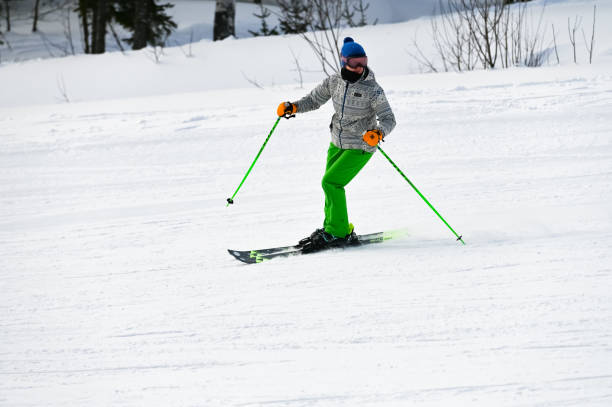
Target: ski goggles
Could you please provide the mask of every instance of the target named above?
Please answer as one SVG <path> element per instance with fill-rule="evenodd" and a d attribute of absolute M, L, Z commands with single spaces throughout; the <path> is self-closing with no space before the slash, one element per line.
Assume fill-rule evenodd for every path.
<path fill-rule="evenodd" d="M 355 57 L 349 57 L 349 58 L 342 56 L 341 59 L 344 64 L 347 65 L 352 68 L 363 67 L 367 67 L 368 60 L 367 56 Z"/>

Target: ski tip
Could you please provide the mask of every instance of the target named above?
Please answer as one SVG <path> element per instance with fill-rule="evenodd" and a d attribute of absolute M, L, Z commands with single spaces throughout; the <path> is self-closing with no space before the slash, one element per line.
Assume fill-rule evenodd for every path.
<path fill-rule="evenodd" d="M 237 250 L 227 249 L 228 253 L 236 259 L 244 263 L 249 264 L 256 263 L 258 262 L 256 257 L 252 256 L 249 252 L 239 251 Z"/>
<path fill-rule="evenodd" d="M 230 249 L 227 249 L 228 253 L 234 257 L 239 259 L 241 257 L 241 253 L 239 251 Z"/>

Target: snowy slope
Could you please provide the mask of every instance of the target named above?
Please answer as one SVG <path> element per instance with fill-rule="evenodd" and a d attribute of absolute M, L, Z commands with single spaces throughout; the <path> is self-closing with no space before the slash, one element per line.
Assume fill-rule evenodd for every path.
<path fill-rule="evenodd" d="M 151 50 L 131 51 L 122 54 L 117 52 L 93 56 L 80 55 L 54 59 L 0 65 L 0 106 L 28 105 L 34 103 L 56 103 L 64 100 L 62 88 L 72 102 L 131 97 L 139 97 L 235 88 L 253 87 L 252 82 L 267 88 L 282 85 L 300 86 L 300 77 L 293 55 L 298 58 L 304 83 L 317 82 L 325 78 L 318 61 L 307 43 L 298 36 L 278 36 L 269 38 L 230 39 L 220 42 L 213 42 L 205 39 L 192 45 L 190 58 L 188 46 L 166 48 L 157 64 Z M 423 18 L 414 21 L 345 30 L 342 35 L 350 35 L 364 45 L 370 61 L 378 76 L 399 75 L 422 72 L 423 68 L 409 55 L 415 52 L 413 40 L 417 40 L 424 51 L 435 57 L 429 33 L 431 29 L 429 18 Z M 583 17 L 585 32 L 589 33 L 594 0 L 573 0 L 567 3 L 535 1 L 528 15 L 531 23 L 537 25 L 543 3 L 547 3 L 543 23 L 547 28 L 555 24 L 561 65 L 573 64 L 569 37 L 563 31 L 568 18 Z M 612 2 L 598 3 L 598 21 L 594 61 L 600 63 L 612 61 L 612 25 L 602 23 L 612 18 Z M 578 47 L 578 61 L 582 66 L 588 63 L 586 49 L 581 42 Z M 552 45 L 552 29 L 548 28 L 546 35 Z"/>
<path fill-rule="evenodd" d="M 360 405 L 607 406 L 612 402 L 611 338 L 612 222 L 610 209 L 612 165 L 611 120 L 612 78 L 580 72 L 564 74 L 554 69 L 546 72 L 551 79 L 532 80 L 527 70 L 481 74 L 382 78 L 400 125 L 384 147 L 464 237 L 468 244 L 462 248 L 379 154 L 349 188 L 351 217 L 362 233 L 401 226 L 411 230 L 407 239 L 379 246 L 245 266 L 232 259 L 225 250 L 292 242 L 314 229 L 321 220 L 322 195 L 319 186 L 327 138 L 325 130 L 329 108 L 281 124 L 233 207 L 224 206 L 274 120 L 270 105 L 300 92 L 228 91 L 132 100 L 2 110 L 0 257 L 1 325 L 0 405 L 12 406 L 196 405 L 201 406 L 255 405 L 314 406 Z"/>
<path fill-rule="evenodd" d="M 215 89 L 159 95 L 138 96 L 144 89 L 125 80 L 125 95 L 103 92 L 116 78 L 100 75 L 98 98 L 74 103 L 42 104 L 35 91 L 26 91 L 16 107 L 0 106 L 0 406 L 495 406 L 612 406 L 612 209 L 612 79 L 610 62 L 601 51 L 597 64 L 461 74 L 379 75 L 399 123 L 383 147 L 468 243 L 462 247 L 379 153 L 348 188 L 350 217 L 360 233 L 403 227 L 410 231 L 406 238 L 376 246 L 272 261 L 250 267 L 236 262 L 226 251 L 295 242 L 321 224 L 321 182 L 331 106 L 281 123 L 232 207 L 224 207 L 271 128 L 277 102 L 301 96 L 315 84 Z M 101 59 L 69 58 L 31 63 L 47 69 L 90 66 L 114 55 Z M 242 40 L 219 43 L 219 53 L 231 54 Z M 263 55 L 274 55 L 275 40 L 257 43 Z M 577 14 L 586 3 L 567 2 L 556 5 Z M 23 78 L 6 66 L 0 67 L 0 77 Z M 612 47 L 611 37 L 601 37 L 600 51 Z M 130 55 L 131 66 L 144 56 Z"/>

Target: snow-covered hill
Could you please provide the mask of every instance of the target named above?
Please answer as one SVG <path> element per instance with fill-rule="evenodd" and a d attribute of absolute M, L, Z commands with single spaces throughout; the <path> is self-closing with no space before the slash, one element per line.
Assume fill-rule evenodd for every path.
<path fill-rule="evenodd" d="M 361 233 L 403 227 L 410 231 L 406 238 L 368 247 L 322 253 L 246 266 L 229 257 L 226 248 L 246 249 L 294 242 L 321 225 L 323 199 L 320 184 L 327 144 L 331 106 L 281 122 L 232 207 L 225 205 L 274 123 L 276 104 L 302 96 L 315 82 L 298 87 L 288 70 L 292 62 L 276 52 L 283 40 L 298 45 L 298 38 L 256 39 L 197 44 L 196 57 L 190 60 L 170 49 L 161 64 L 151 63 L 144 52 L 48 60 L 0 66 L 0 406 L 547 406 L 606 407 L 612 404 L 612 209 L 612 80 L 610 56 L 612 37 L 601 27 L 596 63 L 454 74 L 403 74 L 384 51 L 384 34 L 414 28 L 407 23 L 363 28 L 356 36 L 364 43 L 399 122 L 383 147 L 468 243 L 461 245 L 379 153 L 347 189 L 351 219 Z M 253 64 L 247 73 L 267 86 L 241 88 L 237 62 L 258 54 L 274 61 L 271 65 Z M 580 1 L 550 3 L 553 15 L 586 15 L 593 3 Z M 61 71 L 71 103 L 61 102 L 55 76 Z M 76 74 L 85 70 L 99 73 L 94 86 Z M 609 5 L 600 4 L 601 19 L 612 16 Z M 146 63 L 148 78 L 135 74 Z M 225 72 L 211 63 L 224 61 Z M 36 88 L 52 78 L 48 88 Z M 133 77 L 120 77 L 128 69 Z"/>
<path fill-rule="evenodd" d="M 56 57 L 83 53 L 82 33 L 80 35 L 79 16 L 75 11 L 67 7 L 58 8 L 56 3 L 43 2 L 37 32 L 32 34 L 33 6 L 35 0 L 23 0 L 10 3 L 12 12 L 11 31 L 7 33 L 5 21 L 0 18 L 0 30 L 3 34 L 4 45 L 0 44 L 0 63 L 22 62 L 33 59 Z M 186 54 L 189 42 L 212 41 L 215 0 L 172 0 L 173 7 L 166 10 L 179 27 L 166 39 L 169 47 L 184 46 Z M 367 21 L 381 24 L 401 22 L 433 14 L 437 5 L 437 0 L 420 0 L 416 1 L 396 0 L 370 0 L 362 4 L 367 6 L 365 12 Z M 243 39 L 252 37 L 252 32 L 259 32 L 262 22 L 255 16 L 260 13 L 260 8 L 251 1 L 238 1 L 236 5 L 236 37 Z M 270 27 L 278 27 L 278 7 L 268 0 L 265 7 L 271 10 L 271 16 L 266 20 Z M 116 52 L 120 49 L 113 34 L 110 30 L 107 34 L 106 47 L 107 51 Z M 118 26 L 113 26 L 121 39 L 127 38 L 131 35 Z M 128 44 L 123 44 L 124 48 L 129 49 Z"/>
<path fill-rule="evenodd" d="M 117 52 L 94 56 L 81 55 L 52 59 L 0 65 L 0 106 L 29 105 L 33 103 L 56 103 L 67 98 L 72 102 L 172 94 L 260 86 L 268 88 L 280 85 L 299 85 L 320 81 L 324 76 L 319 62 L 307 43 L 298 36 L 279 36 L 267 38 L 230 39 L 217 43 L 206 39 L 190 46 L 185 45 L 165 48 L 157 63 L 151 50 L 131 51 L 124 54 Z M 403 23 L 372 26 L 344 31 L 342 35 L 350 35 L 363 44 L 378 76 L 401 75 L 421 72 L 424 68 L 410 55 L 416 53 L 413 41 L 417 40 L 423 50 L 431 56 L 435 54 L 429 32 L 431 28 L 428 17 Z M 547 3 L 542 25 L 550 28 L 544 33 L 552 45 L 552 24 L 556 26 L 559 57 L 563 65 L 573 64 L 573 54 L 567 34 L 561 35 L 561 27 L 566 27 L 568 18 L 582 17 L 585 33 L 589 32 L 594 0 L 573 0 L 569 2 L 533 2 L 529 15 L 531 24 L 537 25 L 543 5 Z M 600 67 L 612 62 L 612 25 L 605 24 L 612 16 L 612 1 L 598 5 L 598 20 L 594 60 Z M 578 43 L 578 61 L 580 65 L 589 65 L 586 47 Z M 298 70 L 294 55 L 299 62 L 301 74 Z M 556 64 L 556 58 L 551 56 L 550 62 Z"/>

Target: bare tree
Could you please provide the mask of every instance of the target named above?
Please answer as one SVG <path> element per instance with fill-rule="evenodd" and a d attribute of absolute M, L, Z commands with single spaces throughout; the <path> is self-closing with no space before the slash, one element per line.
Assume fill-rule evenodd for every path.
<path fill-rule="evenodd" d="M 567 31 L 569 35 L 570 44 L 572 44 L 572 48 L 574 51 L 574 63 L 577 64 L 578 62 L 578 58 L 576 54 L 576 33 L 578 30 L 578 26 L 579 28 L 582 24 L 582 17 L 575 16 L 575 17 L 573 25 L 570 25 L 570 20 L 568 16 L 567 23 Z"/>
<path fill-rule="evenodd" d="M 418 43 L 416 33 L 412 43 L 416 51 L 416 54 L 408 50 L 408 54 L 418 63 L 420 67 L 425 67 L 430 72 L 436 73 L 439 71 L 434 62 L 428 57 L 424 53 L 421 49 Z"/>
<path fill-rule="evenodd" d="M 324 72 L 328 75 L 332 73 L 340 71 L 340 35 L 342 27 L 342 1 L 324 0 L 311 0 L 314 7 L 314 30 L 310 32 L 301 34 L 308 43 L 318 58 Z"/>
<path fill-rule="evenodd" d="M 49 1 L 34 0 L 32 12 L 32 32 L 38 32 L 38 23 L 44 16 L 58 13 L 62 15 L 62 24 L 64 25 L 67 17 L 65 15 L 71 11 L 75 5 L 79 5 L 80 1 L 74 0 L 47 0 Z M 65 32 L 67 28 L 64 26 Z"/>
<path fill-rule="evenodd" d="M 300 88 L 303 88 L 303 80 L 302 69 L 300 65 L 299 60 L 292 49 L 290 49 L 294 62 L 296 66 L 296 71 L 298 72 L 299 78 Z"/>
<path fill-rule="evenodd" d="M 544 50 L 544 46 L 543 42 L 546 35 L 545 29 L 542 31 L 544 12 L 546 7 L 546 3 L 543 3 L 539 17 L 535 26 L 531 25 L 531 26 L 526 22 L 526 27 L 525 35 L 523 35 L 524 41 L 522 48 L 525 52 L 523 59 L 518 61 L 519 66 L 521 64 L 531 67 L 537 67 L 543 64 L 547 54 Z M 533 18 L 528 19 L 533 22 Z M 524 8 L 526 6 L 520 6 Z M 519 49 L 521 48 L 519 43 Z"/>
<path fill-rule="evenodd" d="M 70 16 L 71 14 L 71 8 L 67 8 L 63 10 L 63 17 L 62 24 L 64 32 L 64 36 L 66 40 L 67 48 L 73 56 L 75 54 L 75 50 L 72 33 L 71 20 Z"/>
<path fill-rule="evenodd" d="M 69 99 L 67 90 L 65 82 L 62 74 L 59 74 L 56 79 L 58 90 L 61 96 L 60 100 L 67 102 L 65 103 L 70 103 L 70 99 Z"/>
<path fill-rule="evenodd" d="M 152 45 L 154 46 L 150 46 L 147 50 L 148 55 L 150 55 L 150 59 L 154 61 L 156 64 L 160 64 L 161 58 L 164 54 L 164 50 L 163 46 L 159 45 Z"/>
<path fill-rule="evenodd" d="M 244 72 L 245 71 L 241 71 L 242 74 L 245 79 L 246 80 L 254 86 L 260 89 L 264 89 L 263 86 L 258 83 L 256 79 L 249 78 Z"/>
<path fill-rule="evenodd" d="M 538 66 L 544 62 L 542 22 L 544 11 L 544 5 L 536 25 L 528 24 L 525 3 L 509 6 L 506 0 L 439 0 L 439 17 L 431 19 L 431 30 L 435 49 L 445 71 L 451 69 L 457 71 L 472 70 L 479 66 L 485 69 L 490 69 L 500 66 L 504 68 L 517 65 Z M 425 57 L 415 38 L 413 43 L 418 52 L 411 56 L 431 71 L 438 71 L 430 58 Z"/>
<path fill-rule="evenodd" d="M 182 45 L 177 41 L 175 41 L 175 43 L 179 48 L 184 55 L 188 58 L 192 58 L 194 55 L 192 51 L 192 46 L 194 35 L 194 31 L 192 28 L 190 31 L 190 38 L 188 42 L 188 50 L 186 53 L 183 49 Z"/>
<path fill-rule="evenodd" d="M 123 54 L 125 50 L 117 33 L 112 22 L 109 20 L 107 23 L 108 27 L 112 34 L 118 47 Z"/>
<path fill-rule="evenodd" d="M 582 32 L 586 48 L 589 55 L 589 63 L 592 64 L 593 56 L 594 44 L 595 34 L 596 12 L 596 5 L 594 5 L 593 20 L 592 28 L 592 32 L 590 42 L 589 44 L 587 41 L 586 35 L 583 28 Z"/>
<path fill-rule="evenodd" d="M 475 69 L 474 68 L 478 61 L 473 35 L 465 23 L 466 16 L 452 10 L 456 10 L 457 4 L 450 1 L 444 2 L 440 0 L 438 5 L 440 13 L 440 20 L 433 18 L 431 20 L 431 28 L 433 36 L 434 46 L 441 60 L 444 71 L 451 69 L 458 71 Z M 428 61 L 429 68 L 431 69 L 432 62 Z M 423 57 L 424 53 L 419 50 L 419 54 Z M 416 45 L 416 38 L 414 42 Z"/>
<path fill-rule="evenodd" d="M 485 68 L 493 68 L 496 66 L 501 53 L 503 32 L 505 31 L 501 24 L 504 19 L 504 15 L 507 8 L 503 0 L 464 0 L 454 1 L 448 1 L 454 12 L 458 12 L 463 19 L 468 28 L 471 39 L 480 60 Z"/>
<path fill-rule="evenodd" d="M 554 47 L 556 58 L 557 60 L 557 64 L 560 64 L 560 60 L 558 50 L 556 36 L 556 31 L 553 23 L 552 27 L 552 31 Z"/>
<path fill-rule="evenodd" d="M 369 5 L 360 0 L 357 4 L 355 0 L 278 0 L 280 11 L 279 17 L 281 30 L 287 34 L 298 34 L 307 42 L 317 58 L 322 69 L 328 76 L 341 70 L 340 59 L 340 42 L 342 29 L 346 26 L 355 26 L 365 24 L 365 12 Z M 353 21 L 355 14 L 360 12 L 364 13 L 358 22 Z"/>
<path fill-rule="evenodd" d="M 51 57 L 57 56 L 52 50 L 58 50 L 61 52 L 60 56 L 74 55 L 76 54 L 73 41 L 72 34 L 70 18 L 70 9 L 63 10 L 63 14 L 62 24 L 64 31 L 65 43 L 51 41 L 43 32 L 39 32 L 39 36 L 41 37 L 43 44 Z"/>

